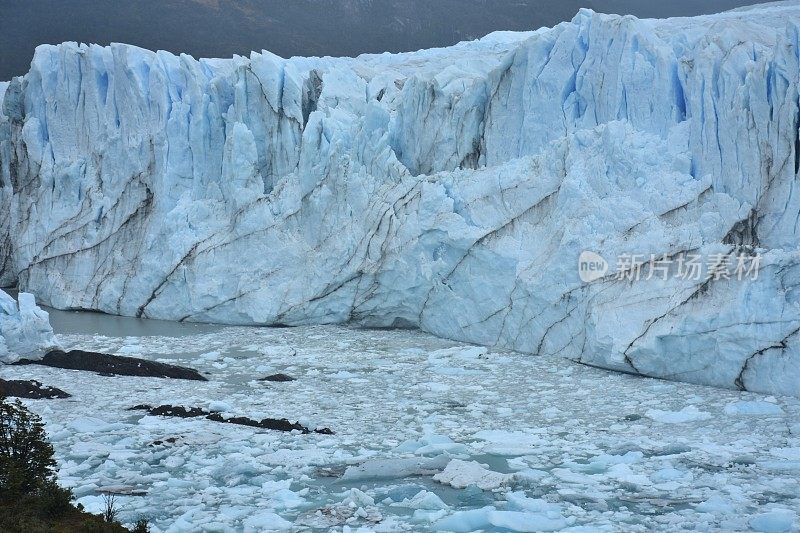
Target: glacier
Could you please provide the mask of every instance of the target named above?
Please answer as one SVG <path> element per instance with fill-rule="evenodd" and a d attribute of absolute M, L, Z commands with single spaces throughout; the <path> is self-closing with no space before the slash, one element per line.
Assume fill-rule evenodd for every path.
<path fill-rule="evenodd" d="M 52 349 L 59 347 L 49 320 L 49 314 L 36 305 L 34 295 L 27 293 L 19 293 L 18 302 L 11 296 L 0 289 L 0 363 L 9 364 L 24 358 L 30 360 L 39 359 Z"/>
<path fill-rule="evenodd" d="M 540 355 L 559 355 L 590 365 L 642 375 L 767 393 L 800 396 L 800 239 L 799 138 L 800 6 L 779 2 L 704 17 L 646 20 L 581 10 L 572 21 L 526 33 L 501 32 L 447 48 L 349 58 L 281 58 L 265 51 L 231 59 L 200 59 L 117 44 L 106 47 L 68 43 L 38 47 L 28 75 L 0 84 L 0 286 L 18 285 L 49 306 L 148 318 L 247 325 L 355 324 L 359 326 L 417 328 L 441 337 Z M 739 280 L 705 270 L 699 278 L 626 277 L 614 259 L 630 255 L 637 270 L 653 256 L 678 261 L 695 254 L 731 263 L 745 252 L 760 257 L 758 276 Z M 589 249 L 611 263 L 610 273 L 584 283 L 578 274 L 578 256 Z"/>

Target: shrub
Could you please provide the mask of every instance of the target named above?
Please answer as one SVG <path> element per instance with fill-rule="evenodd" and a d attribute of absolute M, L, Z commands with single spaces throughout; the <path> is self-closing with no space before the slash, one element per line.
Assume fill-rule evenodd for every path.
<path fill-rule="evenodd" d="M 53 482 L 40 491 L 36 507 L 38 516 L 46 519 L 51 518 L 56 518 L 64 515 L 73 510 L 71 503 L 73 496 L 72 491 L 60 487 Z"/>
<path fill-rule="evenodd" d="M 12 403 L 0 397 L 0 497 L 11 498 L 29 495 L 39 495 L 46 491 L 52 496 L 52 490 L 58 488 L 55 482 L 56 473 L 53 446 L 47 441 L 43 423 L 40 417 L 30 411 L 18 400 Z"/>
<path fill-rule="evenodd" d="M 116 522 L 116 497 L 112 494 L 107 494 L 103 496 L 104 504 L 104 508 L 103 517 L 106 523 L 112 523 Z"/>
<path fill-rule="evenodd" d="M 150 528 L 149 521 L 144 518 L 140 518 L 135 524 L 131 531 L 134 533 L 150 533 Z"/>
<path fill-rule="evenodd" d="M 59 487 L 56 482 L 56 466 L 53 448 L 47 441 L 43 423 L 39 417 L 30 411 L 18 400 L 13 403 L 0 396 L 0 533 L 64 533 L 68 532 L 99 533 L 123 533 L 127 530 L 114 520 L 116 514 L 112 497 L 107 504 L 106 513 L 103 517 L 86 513 L 81 506 L 73 507 L 71 503 L 73 496 L 70 490 Z"/>

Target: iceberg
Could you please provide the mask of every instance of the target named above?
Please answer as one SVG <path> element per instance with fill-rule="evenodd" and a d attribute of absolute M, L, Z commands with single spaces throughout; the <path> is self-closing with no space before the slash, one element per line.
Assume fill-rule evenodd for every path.
<path fill-rule="evenodd" d="M 251 325 L 351 324 L 373 327 L 411 327 L 452 339 L 535 354 L 563 356 L 591 365 L 643 375 L 753 391 L 800 396 L 800 239 L 799 137 L 800 5 L 777 3 L 701 17 L 651 20 L 581 11 L 571 21 L 530 32 L 500 32 L 447 48 L 349 58 L 282 58 L 265 51 L 231 59 L 200 59 L 117 44 L 106 47 L 68 43 L 37 48 L 29 73 L 0 85 L 0 286 L 19 284 L 49 306 L 159 319 Z M 577 259 L 589 251 L 603 274 L 583 277 Z M 697 276 L 680 276 L 677 269 L 697 256 L 706 262 Z M 743 256 L 758 262 L 744 277 L 732 275 Z"/>
<path fill-rule="evenodd" d="M 13 363 L 21 359 L 39 359 L 51 350 L 59 347 L 49 322 L 49 314 L 37 306 L 33 294 L 19 292 L 18 302 L 4 291 L 0 290 L 0 364 L 8 364 Z"/>

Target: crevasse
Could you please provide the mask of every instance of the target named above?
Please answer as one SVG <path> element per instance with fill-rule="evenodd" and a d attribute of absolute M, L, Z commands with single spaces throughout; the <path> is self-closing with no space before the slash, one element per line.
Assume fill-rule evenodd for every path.
<path fill-rule="evenodd" d="M 41 302 L 55 307 L 175 320 L 251 324 L 351 323 L 381 327 L 416 327 L 444 337 L 538 354 L 557 354 L 594 365 L 652 376 L 773 393 L 800 395 L 800 284 L 798 167 L 798 27 L 800 6 L 770 5 L 697 18 L 646 20 L 580 11 L 573 21 L 527 33 L 499 33 L 448 48 L 353 58 L 281 58 L 266 52 L 226 60 L 190 58 L 118 44 L 107 47 L 67 44 L 38 47 L 29 74 L 0 85 L 0 282 L 34 292 Z M 614 259 L 625 254 L 679 258 L 692 254 L 727 257 L 744 252 L 762 255 L 758 279 L 616 279 Z M 587 284 L 579 279 L 576 259 L 583 250 L 596 251 L 611 263 L 611 273 Z"/>

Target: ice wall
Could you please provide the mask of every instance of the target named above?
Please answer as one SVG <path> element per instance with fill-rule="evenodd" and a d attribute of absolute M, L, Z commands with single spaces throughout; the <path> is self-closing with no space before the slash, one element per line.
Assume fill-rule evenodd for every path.
<path fill-rule="evenodd" d="M 267 52 L 225 60 L 199 60 L 117 44 L 106 48 L 69 43 L 38 48 L 29 74 L 4 86 L 0 139 L 0 282 L 33 291 L 50 306 L 165 319 L 250 324 L 354 323 L 369 326 L 416 327 L 446 337 L 540 354 L 558 354 L 590 364 L 652 376 L 775 393 L 800 395 L 798 196 L 798 6 L 768 6 L 692 19 L 644 20 L 581 11 L 571 22 L 529 33 L 498 33 L 450 48 L 353 58 L 280 58 Z M 761 257 L 758 278 L 729 279 L 706 267 L 699 279 L 621 276 L 616 258 L 634 254 L 638 265 L 652 254 L 675 264 L 700 254 L 710 267 L 748 255 Z M 608 274 L 586 283 L 579 278 L 578 258 L 584 249 L 598 253 L 610 263 Z"/>

